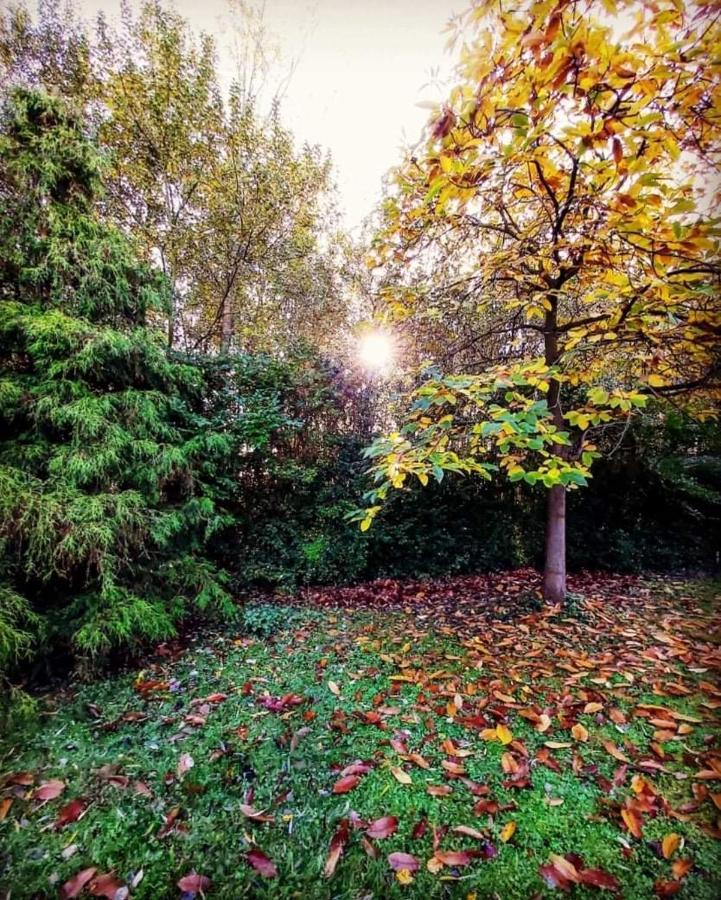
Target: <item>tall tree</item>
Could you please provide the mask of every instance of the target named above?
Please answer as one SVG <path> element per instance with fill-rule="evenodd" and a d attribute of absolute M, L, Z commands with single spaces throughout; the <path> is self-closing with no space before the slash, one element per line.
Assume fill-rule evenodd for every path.
<path fill-rule="evenodd" d="M 378 485 L 370 497 L 376 501 L 415 475 L 422 483 L 449 470 L 489 476 L 498 467 L 510 478 L 548 487 L 544 596 L 550 601 L 562 601 L 566 587 L 565 540 L 566 490 L 584 485 L 597 450 L 596 433 L 653 401 L 684 397 L 702 414 L 710 414 L 720 386 L 719 221 L 709 210 L 718 193 L 721 152 L 720 68 L 716 63 L 721 17 L 715 5 L 664 0 L 646 5 L 622 0 L 529 0 L 507 7 L 492 0 L 478 0 L 461 21 L 460 82 L 429 126 L 427 139 L 397 171 L 371 258 L 381 276 L 385 319 L 421 342 L 434 364 L 412 395 L 407 424 L 369 449 Z M 362 516 L 367 528 L 381 506 L 374 504 Z"/>
<path fill-rule="evenodd" d="M 71 9 L 54 0 L 42 0 L 36 22 L 19 6 L 0 18 L 0 66 L 8 82 L 49 88 L 83 107 L 109 160 L 104 201 L 109 215 L 135 239 L 145 261 L 161 269 L 171 285 L 171 305 L 165 321 L 169 346 L 195 351 L 277 349 L 307 337 L 329 346 L 346 321 L 343 268 L 346 258 L 335 215 L 331 164 L 316 146 L 297 148 L 290 132 L 283 125 L 279 103 L 262 109 L 258 97 L 270 76 L 261 13 L 249 5 L 235 4 L 241 40 L 236 49 L 238 80 L 227 90 L 221 89 L 214 40 L 194 33 L 185 19 L 159 0 L 144 1 L 137 12 L 124 5 L 119 27 L 99 19 L 95 34 L 87 33 Z"/>
<path fill-rule="evenodd" d="M 224 578 L 203 555 L 207 538 L 225 521 L 215 504 L 215 474 L 230 451 L 230 439 L 214 430 L 200 413 L 198 372 L 168 359 L 161 335 L 147 324 L 167 301 L 167 281 L 139 260 L 129 239 L 104 219 L 101 202 L 103 159 L 84 132 L 83 121 L 49 96 L 23 90 L 12 92 L 3 105 L 0 128 L 0 667 L 28 649 L 30 634 L 44 624 L 56 638 L 89 655 L 139 638 L 169 635 L 188 606 L 234 609 L 223 588 Z"/>

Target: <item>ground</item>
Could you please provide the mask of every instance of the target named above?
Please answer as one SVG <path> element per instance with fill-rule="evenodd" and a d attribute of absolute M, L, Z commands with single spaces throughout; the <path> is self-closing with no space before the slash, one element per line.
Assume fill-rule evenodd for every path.
<path fill-rule="evenodd" d="M 377 583 L 343 591 L 315 591 L 284 605 L 251 604 L 232 628 L 204 631 L 157 648 L 139 670 L 46 696 L 40 702 L 40 717 L 4 733 L 0 748 L 0 895 L 14 898 L 92 896 L 154 898 L 207 895 L 228 898 L 533 898 L 569 892 L 575 896 L 716 898 L 721 896 L 721 732 L 719 728 L 721 640 L 713 583 L 578 576 L 568 609 L 546 609 L 536 600 L 537 576 L 527 571 L 502 576 L 420 584 Z"/>

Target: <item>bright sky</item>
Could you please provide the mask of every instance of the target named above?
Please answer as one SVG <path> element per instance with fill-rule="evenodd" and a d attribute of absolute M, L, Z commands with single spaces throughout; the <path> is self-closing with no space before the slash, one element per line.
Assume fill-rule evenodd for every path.
<path fill-rule="evenodd" d="M 401 145 L 416 142 L 429 113 L 417 103 L 440 100 L 445 95 L 439 84 L 448 78 L 454 59 L 444 48 L 447 37 L 442 31 L 451 15 L 466 8 L 466 0 L 265 0 L 265 23 L 281 49 L 284 71 L 295 65 L 283 99 L 283 119 L 300 140 L 328 147 L 335 164 L 340 203 L 348 227 L 355 228 L 372 210 L 380 196 L 381 178 L 398 159 Z M 174 6 L 197 28 L 215 34 L 221 55 L 222 76 L 230 80 L 230 70 L 224 50 L 229 41 L 226 0 L 175 0 Z M 111 19 L 119 9 L 121 0 L 79 0 L 84 15 L 90 18 L 101 9 Z"/>

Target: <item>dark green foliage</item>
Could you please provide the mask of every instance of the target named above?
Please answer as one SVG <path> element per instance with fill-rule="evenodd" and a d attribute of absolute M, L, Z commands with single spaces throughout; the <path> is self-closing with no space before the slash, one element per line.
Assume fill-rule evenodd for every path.
<path fill-rule="evenodd" d="M 0 666 L 28 653 L 45 625 L 52 641 L 69 641 L 76 651 L 91 654 L 137 639 L 169 636 L 189 605 L 232 610 L 222 574 L 202 556 L 205 543 L 226 520 L 217 510 L 210 488 L 215 462 L 227 454 L 230 442 L 199 415 L 202 382 L 194 368 L 169 360 L 158 334 L 145 323 L 165 303 L 166 287 L 157 275 L 137 263 L 127 238 L 102 223 L 97 200 L 102 162 L 76 119 L 59 104 L 34 92 L 13 92 L 4 111 L 0 141 L 0 190 L 4 202 L 0 223 L 0 536 L 3 550 L 0 573 L 6 580 L 0 607 Z"/>

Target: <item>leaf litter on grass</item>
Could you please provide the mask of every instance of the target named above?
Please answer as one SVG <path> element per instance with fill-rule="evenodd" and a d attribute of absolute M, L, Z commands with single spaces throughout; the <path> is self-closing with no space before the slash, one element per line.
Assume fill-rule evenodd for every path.
<path fill-rule="evenodd" d="M 536 573 L 520 572 L 419 583 L 378 582 L 353 588 L 306 591 L 293 602 L 303 613 L 291 630 L 265 641 L 227 633 L 197 635 L 184 647 L 162 645 L 140 675 L 48 698 L 54 715 L 33 732 L 5 741 L 0 797 L 7 848 L 0 877 L 21 898 L 61 890 L 89 895 L 113 886 L 133 897 L 176 897 L 190 885 L 217 896 L 342 896 L 434 895 L 526 897 L 566 891 L 708 898 L 719 896 L 721 775 L 719 732 L 721 645 L 718 622 L 685 582 L 649 582 L 629 577 L 578 575 L 570 586 L 582 599 L 573 614 L 538 604 Z"/>

